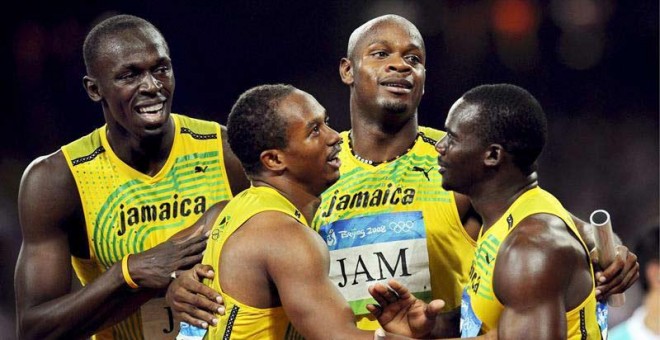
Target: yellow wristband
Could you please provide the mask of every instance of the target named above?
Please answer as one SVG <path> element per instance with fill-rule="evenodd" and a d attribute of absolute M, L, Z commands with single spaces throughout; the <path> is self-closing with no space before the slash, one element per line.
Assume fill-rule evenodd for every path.
<path fill-rule="evenodd" d="M 138 288 L 139 287 L 133 280 L 130 275 L 128 267 L 128 259 L 131 254 L 127 254 L 122 260 L 122 274 L 125 281 L 128 285 L 130 287 L 134 289 Z"/>

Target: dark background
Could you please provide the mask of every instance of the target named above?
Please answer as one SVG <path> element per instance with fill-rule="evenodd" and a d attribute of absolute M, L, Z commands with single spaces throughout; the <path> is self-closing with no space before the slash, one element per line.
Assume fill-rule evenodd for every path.
<path fill-rule="evenodd" d="M 4 113 L 0 117 L 0 239 L 0 339 L 13 339 L 14 318 L 13 272 L 21 241 L 16 202 L 20 177 L 31 160 L 54 151 L 104 123 L 99 105 L 91 102 L 83 89 L 82 43 L 89 28 L 110 14 L 125 13 L 146 17 L 160 29 L 169 43 L 177 82 L 173 111 L 226 123 L 227 114 L 238 95 L 256 84 L 286 82 L 312 93 L 326 107 L 336 130 L 348 130 L 348 89 L 339 81 L 338 60 L 345 55 L 348 38 L 353 29 L 375 16 L 390 13 L 400 14 L 419 26 L 427 47 L 427 88 L 419 110 L 419 123 L 441 129 L 450 105 L 467 90 L 479 84 L 509 82 L 525 87 L 541 101 L 550 122 L 550 140 L 540 160 L 540 184 L 558 197 L 568 209 L 585 220 L 594 209 L 607 209 L 612 216 L 614 229 L 629 246 L 642 229 L 659 221 L 658 63 L 658 1 L 555 0 L 551 1 L 508 0 L 476 1 L 308 1 L 304 2 L 228 1 L 165 1 L 158 2 L 116 1 L 43 2 L 31 1 L 13 4 L 18 10 L 5 10 L 0 32 L 2 79 L 0 83 Z M 632 291 L 626 308 L 613 312 L 614 324 L 639 302 Z"/>

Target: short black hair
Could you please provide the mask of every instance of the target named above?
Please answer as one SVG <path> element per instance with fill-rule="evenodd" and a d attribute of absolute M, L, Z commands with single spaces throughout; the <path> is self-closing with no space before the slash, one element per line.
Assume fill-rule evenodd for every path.
<path fill-rule="evenodd" d="M 85 38 L 83 46 L 83 58 L 88 74 L 92 73 L 91 67 L 93 66 L 98 56 L 98 47 L 107 36 L 112 35 L 123 30 L 144 27 L 149 27 L 153 29 L 162 36 L 162 33 L 150 22 L 145 19 L 136 16 L 123 14 L 110 17 L 100 22 L 92 28 Z M 163 40 L 167 46 L 164 37 Z"/>
<path fill-rule="evenodd" d="M 524 172 L 528 174 L 536 170 L 536 161 L 544 146 L 547 138 L 547 122 L 545 114 L 541 106 L 533 95 L 523 88 L 510 84 L 490 84 L 476 87 L 465 93 L 462 98 L 468 103 L 477 105 L 479 114 L 475 126 L 476 132 L 485 144 L 497 143 L 501 145 L 506 151 L 512 155 L 514 164 Z"/>
<path fill-rule="evenodd" d="M 639 235 L 636 243 L 634 252 L 638 256 L 638 260 L 640 267 L 640 281 L 645 292 L 648 291 L 648 283 L 645 272 L 648 265 L 653 262 L 657 263 L 660 262 L 659 256 L 660 252 L 660 225 L 656 225 L 649 228 Z"/>
<path fill-rule="evenodd" d="M 273 149 L 283 149 L 288 145 L 287 134 L 287 122 L 278 112 L 279 102 L 297 89 L 291 85 L 285 84 L 269 84 L 254 87 L 241 94 L 232 108 L 228 118 L 227 127 L 230 147 L 239 159 L 248 175 L 258 174 L 262 170 L 260 155 L 264 150 Z"/>

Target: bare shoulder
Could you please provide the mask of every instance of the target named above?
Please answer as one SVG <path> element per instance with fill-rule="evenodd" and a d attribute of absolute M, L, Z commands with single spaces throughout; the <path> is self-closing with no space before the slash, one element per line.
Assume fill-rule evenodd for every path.
<path fill-rule="evenodd" d="M 281 248 L 318 246 L 318 242 L 322 242 L 320 236 L 311 228 L 301 223 L 293 217 L 278 211 L 264 211 L 254 216 L 244 224 L 241 228 L 246 232 L 254 233 L 256 237 L 273 244 L 273 247 Z"/>
<path fill-rule="evenodd" d="M 38 157 L 29 164 L 24 173 L 21 182 L 24 183 L 28 183 L 34 181 L 39 181 L 50 182 L 54 185 L 61 184 L 69 184 L 65 182 L 69 182 L 75 185 L 73 178 L 68 168 L 66 160 L 61 150 L 60 150 L 48 155 Z"/>
<path fill-rule="evenodd" d="M 243 237 L 247 236 L 246 241 L 258 246 L 253 249 L 270 269 L 286 271 L 289 265 L 301 268 L 305 266 L 308 261 L 312 267 L 329 261 L 327 247 L 319 235 L 311 228 L 301 223 L 289 215 L 275 211 L 265 211 L 254 216 L 239 229 L 236 236 Z"/>
<path fill-rule="evenodd" d="M 542 251 L 549 254 L 571 253 L 577 241 L 570 232 L 568 227 L 562 219 L 554 215 L 548 214 L 536 214 L 527 217 L 520 222 L 503 243 L 503 248 L 513 251 L 519 250 L 520 251 Z"/>
<path fill-rule="evenodd" d="M 573 273 L 573 265 L 579 261 L 581 255 L 579 242 L 572 236 L 563 220 L 556 216 L 548 214 L 537 214 L 528 217 L 521 221 L 503 242 L 497 255 L 497 260 L 494 272 L 494 288 L 499 299 L 504 302 L 511 300 L 515 297 L 518 301 L 527 301 L 534 304 L 543 295 L 553 292 L 562 292 Z"/>
<path fill-rule="evenodd" d="M 59 225 L 71 220 L 73 215 L 80 212 L 81 203 L 78 194 L 76 183 L 67 165 L 66 159 L 60 150 L 52 154 L 35 159 L 26 169 L 22 177 L 19 192 L 19 214 L 23 228 L 37 229 L 51 225 Z"/>

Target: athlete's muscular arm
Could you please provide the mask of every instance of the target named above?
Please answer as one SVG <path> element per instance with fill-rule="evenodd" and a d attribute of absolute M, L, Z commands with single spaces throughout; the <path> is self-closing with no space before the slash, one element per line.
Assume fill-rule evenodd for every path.
<path fill-rule="evenodd" d="M 588 273 L 586 254 L 578 252 L 575 246 L 571 246 L 571 236 L 565 232 L 565 224 L 555 216 L 536 215 L 525 218 L 509 235 L 499 250 L 493 276 L 493 291 L 504 306 L 498 325 L 498 339 L 565 339 L 567 332 L 565 313 L 576 306 L 588 295 L 591 288 L 591 277 Z M 567 263 L 574 264 L 567 267 Z"/>
<path fill-rule="evenodd" d="M 72 274 L 71 263 L 72 249 L 82 249 L 88 246 L 76 243 L 83 239 L 76 233 L 84 233 L 85 228 L 81 214 L 80 201 L 74 180 L 67 166 L 63 154 L 59 151 L 51 155 L 35 160 L 27 169 L 21 181 L 18 201 L 20 222 L 23 235 L 23 241 L 15 272 L 15 283 L 19 338 L 34 339 L 59 338 L 75 338 L 87 336 L 126 317 L 161 289 L 167 286 L 171 271 L 199 262 L 205 243 L 205 236 L 196 236 L 183 241 L 168 241 L 144 253 L 130 256 L 129 270 L 137 284 L 148 289 L 130 290 L 124 281 L 121 271 L 121 263 L 115 264 L 93 282 L 75 292 L 70 291 Z"/>
<path fill-rule="evenodd" d="M 599 299 L 607 299 L 610 295 L 625 292 L 639 277 L 639 264 L 637 261 L 637 256 L 625 246 L 621 244 L 620 238 L 615 234 L 615 241 L 617 253 L 614 261 L 606 268 L 595 267 L 595 274 L 597 282 L 596 292 Z M 582 238 L 589 249 L 595 249 L 595 239 L 594 228 L 590 223 L 586 222 L 571 214 L 571 216 Z M 597 263 L 597 257 L 592 257 L 595 263 Z"/>
<path fill-rule="evenodd" d="M 232 151 L 228 142 L 227 128 L 225 126 L 221 125 L 223 156 L 228 178 L 233 195 L 236 195 L 245 189 L 249 188 L 250 183 L 238 158 Z"/>
<path fill-rule="evenodd" d="M 269 228 L 259 235 L 260 239 L 270 246 L 264 248 L 259 257 L 270 279 L 277 290 L 281 303 L 292 324 L 305 338 L 316 339 L 338 338 L 343 339 L 372 339 L 373 332 L 359 331 L 355 325 L 354 315 L 348 304 L 329 278 L 329 253 L 325 244 L 315 231 L 299 223 L 292 218 L 278 213 L 263 213 L 253 217 L 254 223 L 268 224 Z"/>
<path fill-rule="evenodd" d="M 114 303 L 109 299 L 111 291 L 123 295 L 129 295 L 128 290 L 122 289 L 124 285 L 119 267 L 114 265 L 95 285 L 90 285 L 75 293 L 70 293 L 72 271 L 70 261 L 72 243 L 69 242 L 71 232 L 84 232 L 84 225 L 71 225 L 82 220 L 76 216 L 81 210 L 75 183 L 67 168 L 63 155 L 59 152 L 36 161 L 27 169 L 21 183 L 19 195 L 19 214 L 23 235 L 23 242 L 16 266 L 15 283 L 18 317 L 18 332 L 20 338 L 57 338 L 90 334 L 92 329 L 101 325 L 101 320 L 92 321 L 89 316 L 94 316 L 101 306 Z M 73 328 L 78 328 L 81 332 L 77 334 L 73 333 Z"/>

